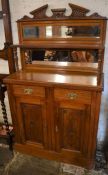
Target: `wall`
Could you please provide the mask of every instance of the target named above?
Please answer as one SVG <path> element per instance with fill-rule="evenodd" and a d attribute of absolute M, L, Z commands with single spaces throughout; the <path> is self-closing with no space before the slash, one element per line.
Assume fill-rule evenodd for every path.
<path fill-rule="evenodd" d="M 0 20 L 0 49 L 4 48 L 3 47 L 3 44 L 5 40 L 4 32 L 3 21 L 4 20 Z M 1 0 L 0 1 L 0 12 L 2 10 L 1 5 Z"/>
<path fill-rule="evenodd" d="M 26 15 L 30 15 L 29 12 L 43 5 L 48 4 L 49 4 L 48 15 L 51 15 L 51 13 L 50 9 L 53 8 L 64 8 L 64 6 L 67 10 L 67 14 L 68 16 L 71 12 L 71 9 L 69 8 L 68 3 L 71 3 L 76 4 L 82 6 L 91 10 L 91 13 L 96 12 L 103 16 L 107 16 L 108 18 L 108 0 L 68 0 L 64 0 L 60 1 L 56 0 L 50 1 L 52 0 L 14 0 L 10 0 L 10 6 L 11 16 L 12 26 L 13 38 L 14 44 L 17 43 L 18 43 L 18 35 L 16 21 L 20 18 L 26 14 Z M 101 110 L 100 115 L 100 119 L 98 133 L 98 140 L 102 141 L 103 140 L 107 137 L 104 133 L 108 133 L 107 131 L 108 115 L 108 90 L 107 86 L 108 82 L 108 72 L 107 68 L 108 62 L 107 55 L 108 57 L 108 29 L 107 31 L 106 47 L 105 54 L 105 62 L 104 66 L 105 80 L 105 84 L 104 91 L 102 97 Z M 0 47 L 2 46 L 3 42 L 0 41 Z M 1 31 L 0 33 L 0 37 L 3 36 Z M 3 38 L 0 39 L 3 41 Z"/>

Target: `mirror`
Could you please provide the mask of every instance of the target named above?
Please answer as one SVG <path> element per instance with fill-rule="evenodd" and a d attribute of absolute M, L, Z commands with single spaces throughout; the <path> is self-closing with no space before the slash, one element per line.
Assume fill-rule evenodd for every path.
<path fill-rule="evenodd" d="M 23 37 L 26 38 L 38 38 L 39 36 L 39 27 L 37 26 L 26 26 L 28 27 L 24 27 L 23 30 Z"/>
<path fill-rule="evenodd" d="M 92 36 L 96 37 L 99 37 L 100 33 L 100 31 L 99 26 L 62 26 L 61 29 L 61 33 L 63 37 L 94 37 Z"/>
<path fill-rule="evenodd" d="M 95 50 L 89 50 L 91 49 L 87 50 L 81 49 L 82 50 L 73 49 L 75 50 L 69 49 L 68 50 L 62 49 L 34 49 L 30 50 L 26 50 L 25 53 L 26 63 L 35 63 L 37 61 L 50 61 L 67 62 L 82 62 L 97 63 L 98 61 L 98 52 L 95 48 Z"/>
<path fill-rule="evenodd" d="M 64 38 L 81 37 L 94 37 L 99 38 L 100 36 L 100 26 L 97 25 L 93 26 L 94 25 L 86 26 L 88 25 L 82 26 L 84 25 L 80 26 L 74 25 L 68 26 L 70 25 L 66 26 L 56 25 L 57 26 L 50 25 L 46 25 L 48 26 L 23 26 L 23 37 L 25 40 L 28 39 L 36 39 L 43 38 L 47 39 L 52 38 Z"/>

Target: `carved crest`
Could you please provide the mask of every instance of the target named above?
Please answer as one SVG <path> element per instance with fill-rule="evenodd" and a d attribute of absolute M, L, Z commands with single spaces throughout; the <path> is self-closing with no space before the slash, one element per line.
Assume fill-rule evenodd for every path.
<path fill-rule="evenodd" d="M 33 19 L 29 17 L 25 15 L 24 14 L 23 18 L 19 19 L 22 20 L 26 21 L 24 20 L 29 20 Z"/>
<path fill-rule="evenodd" d="M 46 15 L 46 11 L 48 7 L 48 4 L 47 4 L 29 13 L 33 15 L 33 19 L 37 19 L 46 18 L 47 16 Z"/>
<path fill-rule="evenodd" d="M 91 10 L 85 9 L 87 8 L 80 7 L 80 6 L 69 3 L 70 8 L 71 6 L 72 12 L 71 17 L 82 17 L 86 16 L 86 12 L 87 13 Z"/>
<path fill-rule="evenodd" d="M 90 10 L 83 7 L 81 7 L 77 5 L 75 5 L 71 3 L 69 3 L 70 9 L 71 7 L 72 12 L 70 16 L 66 16 L 65 14 L 66 10 L 65 8 L 53 9 L 51 9 L 52 13 L 52 16 L 48 17 L 46 14 L 46 11 L 48 7 L 48 4 L 45 5 L 35 10 L 30 12 L 31 16 L 32 15 L 34 16 L 31 18 L 27 16 L 25 16 L 19 20 L 17 21 L 36 20 L 34 19 L 39 20 L 48 20 L 57 19 L 55 20 L 59 19 L 57 20 L 62 19 L 80 19 L 78 18 L 85 19 L 106 19 L 106 18 L 101 16 L 97 13 L 93 13 L 92 15 L 86 16 L 86 15 Z"/>
<path fill-rule="evenodd" d="M 66 9 L 64 8 L 60 8 L 62 9 L 51 9 L 52 13 L 53 13 L 52 18 L 61 18 L 65 17 L 65 15 Z"/>
<path fill-rule="evenodd" d="M 102 16 L 97 13 L 93 13 L 93 14 L 89 16 L 92 18 L 104 18 Z"/>

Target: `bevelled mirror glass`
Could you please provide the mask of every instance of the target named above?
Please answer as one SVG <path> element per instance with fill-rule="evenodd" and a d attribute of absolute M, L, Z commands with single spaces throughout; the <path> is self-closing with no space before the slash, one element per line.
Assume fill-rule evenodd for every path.
<path fill-rule="evenodd" d="M 93 38 L 91 37 L 99 38 L 100 36 L 100 27 L 99 25 L 91 26 L 82 26 L 84 25 L 80 26 L 73 25 L 69 26 L 70 25 L 64 26 L 58 25 L 54 26 L 52 25 L 40 26 L 36 25 L 38 26 L 24 26 L 23 29 L 23 38 L 26 39 L 35 39 L 33 40 L 41 38 L 47 39 L 52 38 L 71 38 L 71 40 L 73 36 L 73 38 L 82 37 L 86 37 Z"/>
<path fill-rule="evenodd" d="M 97 63 L 98 61 L 98 52 L 95 48 L 95 50 L 88 49 L 90 50 L 79 49 L 81 50 L 77 49 L 66 49 L 68 50 L 62 49 L 34 49 L 30 50 L 26 50 L 25 52 L 26 62 L 29 63 L 27 62 L 35 63 L 37 61 L 50 61 L 67 62 L 82 62 Z M 27 61 L 27 59 L 30 60 L 32 61 Z"/>

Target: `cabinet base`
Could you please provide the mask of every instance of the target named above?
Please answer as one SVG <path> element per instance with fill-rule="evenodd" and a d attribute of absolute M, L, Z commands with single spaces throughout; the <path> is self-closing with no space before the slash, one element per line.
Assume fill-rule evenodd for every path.
<path fill-rule="evenodd" d="M 24 154 L 29 154 L 27 155 L 35 156 L 41 158 L 45 158 L 49 160 L 54 160 L 60 162 L 72 164 L 77 165 L 75 166 L 80 166 L 88 169 L 92 169 L 94 166 L 94 160 L 92 160 L 85 158 L 80 158 L 73 155 L 72 157 L 71 155 L 71 159 L 67 157 L 61 153 L 58 153 L 50 150 L 46 150 L 44 149 L 38 148 L 34 145 L 29 145 L 15 144 L 14 147 L 15 150 Z"/>

